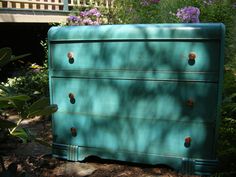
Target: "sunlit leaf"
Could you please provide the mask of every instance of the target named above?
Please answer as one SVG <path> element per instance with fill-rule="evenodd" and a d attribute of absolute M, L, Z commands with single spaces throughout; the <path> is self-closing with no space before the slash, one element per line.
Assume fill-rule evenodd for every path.
<path fill-rule="evenodd" d="M 26 54 L 25 54 L 17 56 L 11 56 L 11 61 L 14 61 L 28 56 L 32 54 L 28 53 Z"/>
<path fill-rule="evenodd" d="M 18 95 L 14 96 L 10 96 L 4 97 L 0 97 L 0 101 L 9 101 L 16 100 L 23 101 L 27 101 L 31 99 L 29 96 L 25 95 Z"/>
<path fill-rule="evenodd" d="M 57 105 L 49 105 L 51 106 L 47 106 L 40 109 L 36 110 L 32 112 L 29 112 L 29 113 L 28 117 L 41 116 L 46 116 L 50 115 L 58 110 L 58 109 Z"/>
<path fill-rule="evenodd" d="M 31 99 L 29 96 L 25 95 L 18 95 L 9 97 L 7 97 L 11 100 L 16 100 L 23 101 L 27 101 Z"/>
<path fill-rule="evenodd" d="M 15 130 L 11 135 L 15 136 L 19 138 L 24 142 L 22 143 L 26 143 L 30 141 L 31 140 L 31 136 L 29 131 L 26 130 L 28 129 L 21 128 L 16 130 Z"/>

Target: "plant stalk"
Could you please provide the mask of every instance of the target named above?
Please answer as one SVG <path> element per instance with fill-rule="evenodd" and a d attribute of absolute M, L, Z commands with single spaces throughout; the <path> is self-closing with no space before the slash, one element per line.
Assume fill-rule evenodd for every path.
<path fill-rule="evenodd" d="M 20 118 L 17 123 L 15 127 L 10 131 L 10 134 L 12 134 L 19 126 L 23 120 L 23 118 Z"/>

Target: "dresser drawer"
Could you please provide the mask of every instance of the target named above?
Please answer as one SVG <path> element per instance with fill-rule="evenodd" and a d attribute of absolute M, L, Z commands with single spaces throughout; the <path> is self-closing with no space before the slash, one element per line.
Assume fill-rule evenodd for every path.
<path fill-rule="evenodd" d="M 212 137 L 214 132 L 214 126 L 200 123 L 192 123 L 177 121 L 150 119 L 131 119 L 112 117 L 101 117 L 99 118 L 95 116 L 81 115 L 62 113 L 57 112 L 55 115 L 57 117 L 53 120 L 54 130 L 53 128 L 54 143 L 63 144 L 77 145 L 81 147 L 87 147 L 101 149 L 109 149 L 110 152 L 121 152 L 123 151 L 133 153 L 140 153 L 171 156 L 186 156 L 187 153 L 189 158 L 195 158 L 193 157 L 201 158 L 205 157 L 212 158 L 212 151 L 213 141 Z M 185 144 L 185 137 L 190 137 L 192 141 L 191 144 L 191 148 L 187 148 Z M 71 129 L 75 130 L 77 134 L 72 134 Z"/>
<path fill-rule="evenodd" d="M 144 40 L 142 41 L 121 41 L 105 42 L 101 41 L 95 42 L 72 42 L 52 43 L 50 48 L 51 52 L 51 66 L 53 70 L 134 70 L 134 71 L 138 70 L 145 71 L 150 70 L 182 72 L 184 71 L 201 72 L 217 72 L 219 69 L 220 46 L 218 40 L 193 41 L 195 40 L 181 41 L 176 40 L 170 41 L 152 41 Z M 189 59 L 189 54 L 193 52 L 196 56 L 195 60 L 194 58 Z"/>
<path fill-rule="evenodd" d="M 190 82 L 180 82 L 132 80 L 97 79 L 89 78 L 52 78 L 52 102 L 58 105 L 58 112 L 64 112 L 72 114 L 103 117 L 131 118 L 138 119 L 149 119 L 172 120 L 181 121 L 212 122 L 215 120 L 216 112 L 217 84 L 212 83 Z"/>

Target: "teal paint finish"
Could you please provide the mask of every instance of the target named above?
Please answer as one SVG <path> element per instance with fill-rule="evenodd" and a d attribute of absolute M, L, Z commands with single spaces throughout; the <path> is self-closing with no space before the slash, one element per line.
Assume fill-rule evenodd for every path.
<path fill-rule="evenodd" d="M 190 71 L 195 72 L 199 71 L 204 72 L 217 72 L 219 65 L 219 43 L 214 40 L 210 41 L 167 41 L 158 42 L 154 41 L 150 42 L 151 41 L 116 42 L 103 42 L 69 43 L 51 44 L 51 50 L 55 51 L 50 55 L 56 59 L 52 61 L 52 67 L 58 70 L 68 70 L 91 69 L 98 69 L 102 70 L 106 69 L 123 70 L 147 70 L 170 71 Z M 189 63 L 188 54 L 193 51 L 198 51 L 195 63 Z M 73 52 L 74 56 L 74 63 L 70 64 L 67 58 L 67 52 Z"/>
<path fill-rule="evenodd" d="M 213 83 L 191 82 L 186 83 L 182 82 L 157 81 L 129 80 L 119 80 L 96 78 L 98 79 L 86 78 L 81 79 L 73 78 L 52 78 L 52 86 L 53 102 L 58 104 L 58 111 L 78 114 L 99 115 L 97 116 L 124 118 L 145 119 L 153 119 L 168 120 L 183 121 L 208 122 L 214 122 L 216 115 L 214 108 L 216 107 L 217 91 L 217 84 Z M 69 93 L 73 93 L 76 102 L 70 103 Z M 188 105 L 188 101 L 193 100 L 193 106 Z M 60 89 L 62 85 L 64 89 Z"/>
<path fill-rule="evenodd" d="M 156 24 L 151 25 L 110 25 L 98 26 L 54 27 L 50 29 L 48 34 L 49 44 L 49 75 L 51 103 L 58 105 L 58 110 L 52 117 L 53 133 L 53 156 L 75 161 L 82 160 L 90 155 L 96 155 L 103 158 L 150 164 L 166 164 L 181 172 L 189 174 L 208 175 L 214 172 L 217 165 L 216 144 L 219 121 L 219 111 L 223 73 L 223 58 L 224 26 L 220 24 Z M 196 53 L 196 58 L 192 60 L 188 59 L 191 52 Z"/>
<path fill-rule="evenodd" d="M 205 24 L 149 24 L 145 25 L 141 24 L 133 25 L 112 25 L 88 26 L 80 26 L 79 29 L 73 26 L 67 27 L 52 27 L 49 31 L 48 41 L 91 41 L 96 40 L 94 41 L 115 40 L 146 40 L 146 39 L 150 40 L 154 40 L 158 39 L 167 40 L 188 39 L 192 40 L 197 39 L 217 39 L 222 40 L 222 32 L 224 29 L 224 24 L 203 23 Z"/>
<path fill-rule="evenodd" d="M 211 151 L 213 142 L 212 138 L 214 131 L 214 127 L 210 124 L 197 123 L 191 124 L 181 121 L 166 120 L 146 119 L 123 118 L 88 115 L 81 114 L 57 113 L 57 121 L 68 123 L 60 124 L 54 129 L 53 134 L 57 136 L 57 137 L 53 143 L 76 145 L 80 147 L 87 147 L 107 150 L 115 154 L 117 152 L 123 152 L 147 154 L 153 154 L 161 156 L 185 157 L 192 158 L 215 158 Z M 184 145 L 184 138 L 190 135 L 192 139 L 191 148 L 186 148 Z M 70 137 L 70 127 L 76 127 L 78 130 L 78 137 Z M 204 149 L 204 151 L 199 151 L 199 149 Z M 156 163 L 154 160 L 152 164 Z M 156 133 L 153 133 L 154 129 Z"/>

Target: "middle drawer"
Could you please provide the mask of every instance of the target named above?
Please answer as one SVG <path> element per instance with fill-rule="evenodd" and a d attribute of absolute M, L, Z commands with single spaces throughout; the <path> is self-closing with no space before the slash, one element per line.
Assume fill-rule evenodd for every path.
<path fill-rule="evenodd" d="M 64 112 L 72 114 L 79 114 L 87 116 L 127 118 L 144 119 L 151 119 L 170 120 L 183 121 L 206 122 L 214 122 L 216 114 L 215 110 L 217 106 L 216 104 L 217 94 L 217 84 L 213 83 L 193 82 L 181 82 L 159 81 L 131 80 L 122 80 L 95 78 L 52 78 L 52 99 L 53 103 L 58 105 L 58 112 Z"/>

